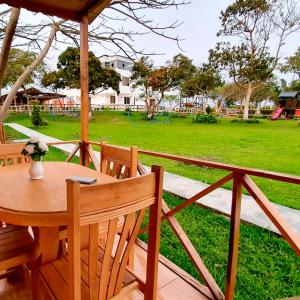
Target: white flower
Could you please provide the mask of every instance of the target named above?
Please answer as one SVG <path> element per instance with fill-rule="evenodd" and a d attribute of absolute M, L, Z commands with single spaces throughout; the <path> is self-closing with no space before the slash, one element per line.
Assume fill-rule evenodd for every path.
<path fill-rule="evenodd" d="M 39 143 L 38 141 L 38 146 L 40 150 L 44 152 L 48 152 L 48 148 L 47 144 L 41 141 Z"/>
<path fill-rule="evenodd" d="M 26 146 L 25 149 L 28 153 L 30 155 L 34 153 L 34 150 L 35 146 L 30 144 Z"/>
<path fill-rule="evenodd" d="M 29 141 L 31 143 L 39 143 L 40 142 L 40 138 L 36 136 L 32 137 L 31 137 Z"/>

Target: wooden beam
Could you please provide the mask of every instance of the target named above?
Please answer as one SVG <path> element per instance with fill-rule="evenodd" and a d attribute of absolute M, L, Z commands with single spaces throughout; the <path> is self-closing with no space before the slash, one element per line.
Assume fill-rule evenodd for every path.
<path fill-rule="evenodd" d="M 300 257 L 300 238 L 296 234 L 291 227 L 280 214 L 275 207 L 267 198 L 264 194 L 249 176 L 245 175 L 242 180 L 244 186 L 252 197 L 254 198 L 257 203 L 269 218 L 296 253 Z"/>
<path fill-rule="evenodd" d="M 91 6 L 85 14 L 86 14 L 88 18 L 89 24 L 91 24 L 98 15 L 110 4 L 111 0 L 101 0 L 103 1 L 98 1 L 92 6 Z"/>
<path fill-rule="evenodd" d="M 192 204 L 198 200 L 202 198 L 208 194 L 212 192 L 218 188 L 222 186 L 233 178 L 233 173 L 231 173 L 229 174 L 223 178 L 222 178 L 215 183 L 209 186 L 195 195 L 189 199 L 188 199 L 176 207 L 171 210 L 164 216 L 162 220 L 164 220 L 167 216 L 171 216 L 180 211 L 186 207 Z"/>
<path fill-rule="evenodd" d="M 208 288 L 213 295 L 215 299 L 219 299 L 220 300 L 224 299 L 224 295 L 211 274 L 206 267 L 200 256 L 190 240 L 174 216 L 166 216 L 171 211 L 165 202 L 163 200 L 162 210 L 166 217 L 173 231 L 184 248 L 185 249 L 193 264 L 205 282 Z"/>
<path fill-rule="evenodd" d="M 238 251 L 239 239 L 240 223 L 241 201 L 242 195 L 242 191 L 241 176 L 239 173 L 235 173 L 234 175 L 232 196 L 231 219 L 230 235 L 229 240 L 228 260 L 227 269 L 226 283 L 226 287 L 225 300 L 234 300 L 234 294 L 236 282 Z"/>
<path fill-rule="evenodd" d="M 78 22 L 82 20 L 82 19 L 81 15 L 76 11 L 71 10 L 73 9 L 64 9 L 50 4 L 46 4 L 41 1 L 37 4 L 35 1 L 31 1 L 25 0 L 27 1 L 13 0 L 1 0 L 0 3 L 4 3 L 10 6 L 20 8 L 24 8 L 31 11 L 39 13 L 39 12 L 47 15 L 56 16 L 61 18 L 70 20 Z"/>
<path fill-rule="evenodd" d="M 80 24 L 80 71 L 81 93 L 81 139 L 82 143 L 81 152 L 81 164 L 87 166 L 88 166 L 88 157 L 86 149 L 86 142 L 88 142 L 89 134 L 89 92 L 89 87 L 88 64 L 88 20 L 85 16 Z"/>

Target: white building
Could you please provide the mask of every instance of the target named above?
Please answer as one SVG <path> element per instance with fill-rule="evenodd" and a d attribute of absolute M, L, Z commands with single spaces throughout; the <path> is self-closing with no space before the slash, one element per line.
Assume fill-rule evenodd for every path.
<path fill-rule="evenodd" d="M 91 95 L 91 101 L 92 105 L 102 105 L 106 106 L 111 105 L 144 105 L 144 101 L 139 99 L 139 95 L 140 91 L 132 88 L 132 83 L 130 79 L 132 74 L 132 70 L 133 62 L 129 59 L 125 57 L 119 55 L 113 56 L 104 55 L 100 57 L 103 67 L 108 67 L 113 69 L 120 74 L 121 78 L 120 87 L 120 91 L 119 95 L 112 88 L 102 91 L 95 95 Z M 63 91 L 68 98 L 78 104 L 80 103 L 80 90 L 72 89 L 67 89 Z"/>

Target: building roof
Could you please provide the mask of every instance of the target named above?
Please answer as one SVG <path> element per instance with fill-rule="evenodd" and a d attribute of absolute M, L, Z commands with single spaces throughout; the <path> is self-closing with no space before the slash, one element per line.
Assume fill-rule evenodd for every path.
<path fill-rule="evenodd" d="M 284 91 L 279 94 L 279 98 L 297 98 L 297 96 L 299 92 L 293 92 L 295 91 L 291 92 L 286 92 Z"/>
<path fill-rule="evenodd" d="M 15 7 L 24 8 L 36 12 L 40 12 L 49 15 L 56 16 L 61 18 L 79 22 L 83 20 L 84 17 L 87 17 L 90 24 L 108 5 L 112 0 L 51 0 L 0 0 L 0 3 L 4 3 L 10 6 Z"/>
<path fill-rule="evenodd" d="M 27 94 L 30 97 L 34 97 L 35 99 L 46 100 L 53 99 L 62 98 L 66 97 L 66 95 L 55 93 L 47 92 L 43 92 L 40 90 L 36 88 L 33 87 L 31 88 L 26 89 L 26 94 L 24 90 L 22 90 L 17 92 L 16 95 L 17 98 L 21 98 L 25 97 L 25 99 Z M 2 94 L 1 99 L 4 100 L 6 98 L 7 94 L 3 95 Z"/>

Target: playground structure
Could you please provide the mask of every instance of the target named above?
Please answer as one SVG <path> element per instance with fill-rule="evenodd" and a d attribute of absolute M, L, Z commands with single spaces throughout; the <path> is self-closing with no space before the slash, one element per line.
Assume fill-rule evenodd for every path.
<path fill-rule="evenodd" d="M 273 113 L 271 117 L 272 120 L 276 120 L 283 116 L 288 119 L 290 119 L 294 117 L 300 117 L 300 105 L 299 92 L 281 92 L 279 96 L 279 101 L 280 107 L 277 107 L 275 111 Z"/>

